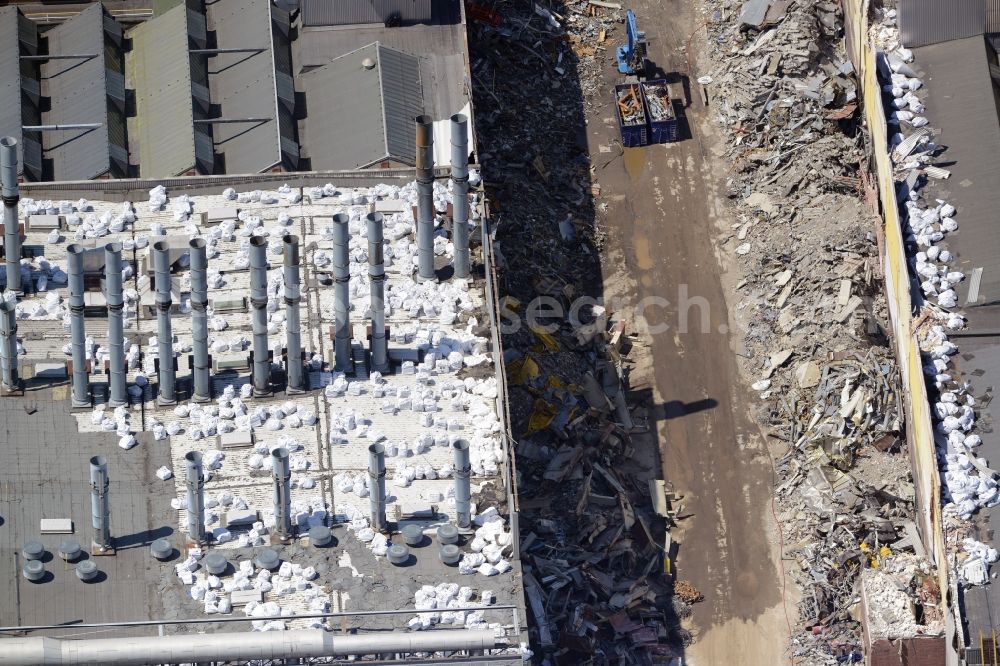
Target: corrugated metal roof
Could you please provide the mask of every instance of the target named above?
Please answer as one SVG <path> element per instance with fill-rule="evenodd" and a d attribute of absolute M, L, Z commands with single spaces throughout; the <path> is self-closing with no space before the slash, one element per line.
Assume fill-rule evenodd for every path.
<path fill-rule="evenodd" d="M 986 21 L 986 5 L 988 0 L 899 0 L 897 7 L 901 42 L 908 47 L 915 47 L 984 34 Z"/>
<path fill-rule="evenodd" d="M 432 15 L 432 0 L 302 0 L 301 5 L 303 26 L 326 26 L 383 23 L 391 15 L 398 14 L 402 22 L 406 23 L 431 21 Z"/>
<path fill-rule="evenodd" d="M 41 70 L 48 87 L 48 95 L 51 99 L 51 110 L 44 117 L 45 124 L 102 123 L 99 129 L 46 132 L 43 137 L 44 156 L 53 160 L 53 180 L 85 180 L 95 178 L 109 172 L 111 168 L 108 127 L 108 111 L 104 49 L 104 8 L 98 2 L 47 32 L 49 54 L 99 54 L 96 58 L 76 60 L 51 60 L 42 64 Z"/>
<path fill-rule="evenodd" d="M 133 48 L 128 57 L 130 66 L 131 84 L 135 89 L 137 112 L 135 123 L 140 159 L 140 177 L 147 178 L 168 177 L 182 174 L 193 168 L 196 164 L 190 69 L 188 50 L 187 8 L 182 4 L 138 26 L 131 34 Z"/>
<path fill-rule="evenodd" d="M 986 4 L 986 20 L 985 29 L 986 33 L 991 34 L 1000 33 L 1000 0 L 985 0 Z"/>
<path fill-rule="evenodd" d="M 265 123 L 227 123 L 213 125 L 216 150 L 224 153 L 226 173 L 257 173 L 282 162 L 279 131 L 275 68 L 272 49 L 271 3 L 267 0 L 217 0 L 207 5 L 208 29 L 215 30 L 218 48 L 262 48 L 261 52 L 219 54 L 209 59 L 209 78 L 212 103 L 220 105 L 222 118 L 269 118 Z"/>
<path fill-rule="evenodd" d="M 956 257 L 952 268 L 966 273 L 966 279 L 956 287 L 960 303 L 966 306 L 970 330 L 997 330 L 1000 312 L 1000 238 L 996 211 L 1000 209 L 1000 178 L 996 165 L 1000 149 L 1000 127 L 988 63 L 987 46 L 983 37 L 977 36 L 916 48 L 914 63 L 925 82 L 921 95 L 927 108 L 926 115 L 931 126 L 940 131 L 934 142 L 947 148 L 942 157 L 952 175 L 948 180 L 930 181 L 928 185 L 929 196 L 944 199 L 956 206 L 959 230 L 947 238 L 946 245 Z M 981 268 L 978 298 L 974 304 L 967 304 L 972 275 Z"/>
<path fill-rule="evenodd" d="M 0 136 L 12 136 L 18 140 L 18 152 L 19 170 L 22 163 L 21 152 L 22 137 L 21 132 L 22 121 L 21 116 L 21 86 L 18 29 L 18 7 L 9 6 L 0 8 L 0 60 Z"/>
<path fill-rule="evenodd" d="M 345 169 L 368 166 L 388 158 L 411 164 L 415 162 L 415 135 L 414 118 L 422 113 L 422 96 L 419 78 L 419 60 L 414 56 L 374 43 L 340 57 L 324 66 L 301 75 L 300 82 L 305 92 L 308 110 L 304 125 L 305 137 L 314 170 Z M 377 66 L 368 70 L 361 63 L 367 58 L 374 60 Z"/>

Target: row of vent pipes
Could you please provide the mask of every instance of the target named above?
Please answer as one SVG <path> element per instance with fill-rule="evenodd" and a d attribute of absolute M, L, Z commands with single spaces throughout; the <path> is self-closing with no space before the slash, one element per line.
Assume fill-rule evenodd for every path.
<path fill-rule="evenodd" d="M 201 238 L 190 240 L 191 302 L 193 342 L 192 399 L 196 402 L 211 401 L 207 305 L 207 242 Z M 105 285 L 107 301 L 110 358 L 109 405 L 115 407 L 128 404 L 124 347 L 121 243 L 105 245 Z M 271 395 L 271 366 L 267 338 L 267 267 L 265 238 L 253 237 L 250 242 L 250 269 L 253 345 L 252 383 L 255 397 Z M 417 226 L 419 281 L 435 279 L 433 244 L 434 231 L 432 122 L 426 115 L 416 118 L 418 203 Z M 470 276 L 467 119 L 461 113 L 451 117 L 452 147 L 454 275 L 460 279 Z M 153 245 L 158 333 L 158 405 L 176 404 L 176 367 L 172 346 L 169 244 L 161 240 Z M 85 350 L 83 246 L 74 243 L 68 247 L 72 353 L 72 406 L 90 407 L 89 377 Z M 287 392 L 296 394 L 305 390 L 301 346 L 299 239 L 294 234 L 283 237 L 285 299 L 287 328 Z M 351 338 L 349 316 L 349 216 L 334 215 L 335 369 L 345 371 L 351 370 Z M 384 314 L 383 216 L 372 212 L 367 217 L 372 314 L 371 356 L 373 370 L 388 371 L 388 353 Z M 20 241 L 17 231 L 16 141 L 10 137 L 0 140 L 5 221 L 16 221 L 5 226 L 7 288 L 20 294 Z M 205 543 L 203 455 L 193 450 L 185 456 L 188 533 L 193 542 Z M 276 534 L 284 541 L 292 536 L 289 454 L 286 448 L 272 451 L 273 503 Z M 111 548 L 107 462 L 101 455 L 91 459 L 92 511 L 96 545 L 102 549 Z M 456 523 L 459 528 L 471 527 L 471 469 L 468 440 L 454 442 Z M 374 529 L 388 530 L 385 501 L 385 449 L 380 443 L 369 446 L 370 520 Z M 4 302 L 0 304 L 3 359 L 3 383 L 8 389 L 17 386 L 15 304 Z"/>
<path fill-rule="evenodd" d="M 191 309 L 193 341 L 192 401 L 211 401 L 210 364 L 208 348 L 207 245 L 203 238 L 190 240 Z M 252 381 L 254 397 L 271 396 L 271 365 L 267 329 L 267 273 L 266 240 L 256 235 L 250 239 L 250 294 L 252 333 Z M 108 311 L 109 403 L 112 408 L 128 404 L 124 347 L 121 243 L 105 244 L 105 286 Z M 418 205 L 417 215 L 418 281 L 436 280 L 434 261 L 433 154 L 433 124 L 428 116 L 416 117 Z M 158 333 L 157 366 L 158 370 L 157 403 L 162 406 L 176 404 L 176 364 L 172 346 L 169 244 L 159 240 L 152 245 Z M 470 276 L 467 119 L 462 113 L 451 117 L 452 151 L 454 276 L 463 280 Z M 300 308 L 300 253 L 298 236 L 285 235 L 283 249 L 287 339 L 286 356 L 286 391 L 293 394 L 305 391 Z M 333 216 L 335 371 L 352 372 L 352 336 L 349 315 L 349 216 L 342 213 Z M 72 363 L 72 406 L 85 409 L 91 405 L 85 343 L 83 246 L 74 243 L 67 248 L 70 298 Z M 370 347 L 372 369 L 386 374 L 389 370 L 388 341 L 386 336 L 383 237 L 384 220 L 381 213 L 368 213 L 367 222 L 371 316 L 372 323 Z M 3 382 L 6 387 L 16 387 L 16 322 L 13 302 L 0 305 L 3 341 Z M 5 220 L 17 220 L 16 148 L 0 140 L 3 159 Z M 20 291 L 19 242 L 15 225 L 7 224 L 5 242 L 8 251 L 7 278 L 12 291 Z M 13 173 L 12 194 L 8 195 L 7 173 Z"/>

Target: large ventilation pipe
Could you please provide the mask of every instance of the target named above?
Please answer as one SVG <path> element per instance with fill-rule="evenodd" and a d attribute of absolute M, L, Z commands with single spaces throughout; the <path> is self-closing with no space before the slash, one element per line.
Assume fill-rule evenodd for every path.
<path fill-rule="evenodd" d="M 383 214 L 375 212 L 367 215 L 368 252 L 369 266 L 370 294 L 372 317 L 371 346 L 372 366 L 375 371 L 386 373 L 389 368 L 385 318 L 384 285 L 385 279 L 383 248 Z"/>
<path fill-rule="evenodd" d="M 187 526 L 189 537 L 194 544 L 201 544 L 205 542 L 204 512 L 204 480 L 202 454 L 196 451 L 190 451 L 185 456 L 185 477 L 187 508 Z"/>
<path fill-rule="evenodd" d="M 484 651 L 507 646 L 497 642 L 494 630 L 449 629 L 420 632 L 388 632 L 364 634 L 335 634 L 319 629 L 265 632 L 199 633 L 158 636 L 143 636 L 77 640 L 46 637 L 0 638 L 0 666 L 22 666 L 27 663 L 42 666 L 142 666 L 153 663 L 165 664 L 264 661 L 286 661 L 303 659 L 425 652 Z"/>
<path fill-rule="evenodd" d="M 287 356 L 286 367 L 286 392 L 291 393 L 301 393 L 305 391 L 302 355 L 300 308 L 300 271 L 299 238 L 295 235 L 285 235 L 283 239 L 284 263 L 284 295 L 286 307 L 286 325 L 287 335 L 286 352 Z"/>
<path fill-rule="evenodd" d="M 207 255 L 207 241 L 202 238 L 195 238 L 189 242 L 190 252 L 191 303 L 193 342 L 193 402 L 209 402 L 211 398 L 210 375 L 210 363 L 208 341 L 208 325 L 207 308 L 208 304 L 207 271 L 208 262 Z"/>
<path fill-rule="evenodd" d="M 155 301 L 157 310 L 158 332 L 158 404 L 163 406 L 176 404 L 175 382 L 176 374 L 173 347 L 173 337 L 170 316 L 171 305 L 170 246 L 166 241 L 158 241 L 153 245 L 155 276 Z"/>
<path fill-rule="evenodd" d="M 124 334 L 123 315 L 124 303 L 122 285 L 121 243 L 116 242 L 105 245 L 105 284 L 108 313 L 108 346 L 110 354 L 110 394 L 109 403 L 112 408 L 128 404 L 124 347 Z"/>
<path fill-rule="evenodd" d="M 0 361 L 2 361 L 2 380 L 4 388 L 8 391 L 16 390 L 19 383 L 17 369 L 17 338 L 16 305 L 12 302 L 0 301 Z"/>
<path fill-rule="evenodd" d="M 433 137 L 433 123 L 429 115 L 416 116 L 416 172 L 418 195 L 417 230 L 418 260 L 418 281 L 435 280 L 434 253 L 434 216 L 433 194 L 434 172 Z"/>
<path fill-rule="evenodd" d="M 112 548 L 110 529 L 109 479 L 106 459 L 99 455 L 90 458 L 90 477 L 92 508 L 92 525 L 94 529 L 94 546 L 101 551 L 106 551 Z"/>
<path fill-rule="evenodd" d="M 17 178 L 17 139 L 9 136 L 0 139 L 0 196 L 3 200 L 5 233 L 4 240 L 6 267 L 6 281 L 7 289 L 17 294 L 22 294 L 20 263 L 21 253 L 18 213 L 19 190 Z"/>
<path fill-rule="evenodd" d="M 84 248 L 78 244 L 72 244 L 67 249 L 67 259 L 69 275 L 69 306 L 71 319 L 72 373 L 72 408 L 85 408 L 91 405 L 89 390 L 89 373 L 87 369 L 84 312 L 84 286 L 83 263 Z"/>
<path fill-rule="evenodd" d="M 368 471 L 370 480 L 370 494 L 371 522 L 373 529 L 380 532 L 385 531 L 388 526 L 386 515 L 385 498 L 385 478 L 386 474 L 385 459 L 385 450 L 383 444 L 373 444 L 368 447 L 369 455 Z"/>
<path fill-rule="evenodd" d="M 349 216 L 341 213 L 333 216 L 333 260 L 335 285 L 334 302 L 335 332 L 335 371 L 350 372 L 352 365 L 352 352 L 351 348 L 352 338 L 349 315 Z"/>
<path fill-rule="evenodd" d="M 267 328 L 267 274 L 266 239 L 262 236 L 253 236 L 250 240 L 250 275 L 253 341 L 253 363 L 252 378 L 254 397 L 265 397 L 271 395 L 270 378 L 271 364 L 269 354 Z"/>
<path fill-rule="evenodd" d="M 455 475 L 456 524 L 460 528 L 468 528 L 471 524 L 471 485 L 470 481 L 471 471 L 469 444 L 467 440 L 461 439 L 453 443 Z"/>
<path fill-rule="evenodd" d="M 280 539 L 284 541 L 292 537 L 292 531 L 290 509 L 290 479 L 291 475 L 290 468 L 289 453 L 286 447 L 278 447 L 271 452 L 272 474 L 274 484 L 273 503 L 273 510 L 275 518 L 275 530 Z"/>
<path fill-rule="evenodd" d="M 454 276 L 458 278 L 468 278 L 471 270 L 471 262 L 469 244 L 469 209 L 468 192 L 469 188 L 468 175 L 468 148 L 467 119 L 464 114 L 456 114 L 451 117 L 451 175 L 453 183 L 453 214 Z"/>

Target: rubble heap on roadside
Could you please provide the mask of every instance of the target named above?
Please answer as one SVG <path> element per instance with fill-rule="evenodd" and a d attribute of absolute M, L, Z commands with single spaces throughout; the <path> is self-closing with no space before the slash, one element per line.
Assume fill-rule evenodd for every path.
<path fill-rule="evenodd" d="M 888 337 L 889 315 L 882 290 L 878 248 L 880 228 L 876 191 L 868 176 L 854 69 L 842 49 L 842 17 L 837 3 L 770 3 L 765 16 L 744 12 L 744 2 L 708 0 L 710 60 L 691 76 L 711 75 L 710 100 L 730 138 L 726 156 L 733 168 L 726 184 L 736 218 L 726 245 L 738 258 L 742 301 L 735 316 L 745 334 L 742 367 L 762 401 L 757 417 L 776 444 L 777 512 L 785 556 L 793 561 L 784 568 L 802 594 L 790 647 L 795 663 L 833 664 L 859 660 L 862 647 L 859 606 L 861 580 L 871 571 L 924 566 L 910 550 L 919 548 L 913 525 L 913 489 L 906 452 L 899 375 Z M 867 611 L 873 615 L 901 606 L 901 594 L 911 602 L 938 603 L 938 590 L 911 586 L 892 596 L 869 595 Z M 931 612 L 918 619 L 910 610 L 891 622 L 893 637 L 940 631 L 940 621 Z"/>

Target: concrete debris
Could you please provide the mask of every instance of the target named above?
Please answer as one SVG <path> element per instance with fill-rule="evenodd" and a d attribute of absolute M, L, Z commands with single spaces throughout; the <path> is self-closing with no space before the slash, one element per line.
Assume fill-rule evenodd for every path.
<path fill-rule="evenodd" d="M 897 557 L 919 571 L 931 571 L 916 553 L 891 551 L 913 527 L 913 489 L 906 452 L 899 372 L 888 340 L 889 314 L 882 290 L 878 251 L 877 191 L 868 179 L 863 132 L 858 131 L 858 87 L 854 69 L 843 48 L 842 12 L 838 4 L 755 1 L 743 3 L 709 2 L 710 72 L 713 106 L 730 139 L 726 157 L 734 167 L 726 186 L 737 215 L 728 244 L 743 272 L 738 285 L 744 302 L 736 316 L 745 334 L 741 366 L 763 401 L 756 415 L 768 434 L 785 448 L 774 463 L 779 477 L 776 512 L 786 547 L 783 556 L 797 562 L 788 573 L 802 593 L 791 643 L 791 656 L 796 663 L 833 664 L 859 660 L 863 646 L 858 607 L 860 572 L 878 571 L 872 584 Z M 941 632 L 940 622 L 926 615 L 893 624 L 893 637 Z M 871 594 L 866 611 L 873 616 L 898 604 L 899 598 Z M 936 605 L 941 595 L 918 586 L 904 593 L 909 601 L 924 595 Z M 910 94 L 920 84 L 906 81 Z"/>

